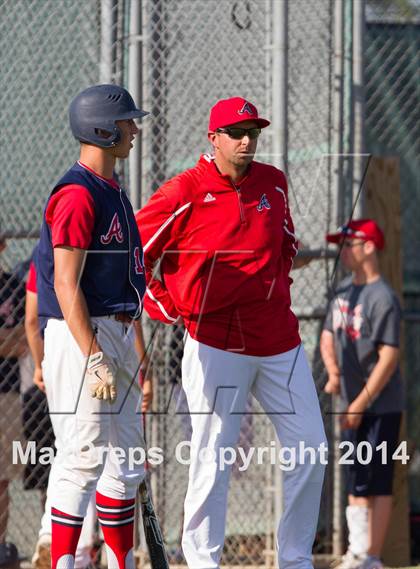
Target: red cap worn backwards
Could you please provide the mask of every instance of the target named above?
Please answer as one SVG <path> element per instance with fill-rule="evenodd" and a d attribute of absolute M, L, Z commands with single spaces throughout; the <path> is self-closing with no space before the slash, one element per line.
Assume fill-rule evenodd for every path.
<path fill-rule="evenodd" d="M 353 220 L 339 228 L 336 233 L 326 234 L 326 240 L 331 243 L 340 243 L 345 238 L 350 239 L 354 239 L 358 238 L 365 241 L 372 241 L 379 250 L 383 249 L 385 242 L 384 236 L 382 231 L 374 220 L 370 219 L 362 219 L 358 220 Z"/>
<path fill-rule="evenodd" d="M 227 127 L 233 124 L 249 120 L 256 122 L 259 128 L 264 128 L 270 125 L 270 121 L 259 117 L 257 108 L 251 103 L 245 99 L 240 97 L 235 97 L 227 99 L 220 100 L 211 108 L 208 128 L 209 132 L 215 132 L 217 128 Z"/>

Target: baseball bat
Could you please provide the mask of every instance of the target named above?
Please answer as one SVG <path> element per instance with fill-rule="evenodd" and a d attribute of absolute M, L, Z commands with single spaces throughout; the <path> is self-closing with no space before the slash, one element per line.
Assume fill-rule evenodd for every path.
<path fill-rule="evenodd" d="M 139 486 L 139 494 L 144 531 L 152 569 L 169 569 L 169 564 L 160 527 L 150 496 L 145 480 L 143 480 Z"/>

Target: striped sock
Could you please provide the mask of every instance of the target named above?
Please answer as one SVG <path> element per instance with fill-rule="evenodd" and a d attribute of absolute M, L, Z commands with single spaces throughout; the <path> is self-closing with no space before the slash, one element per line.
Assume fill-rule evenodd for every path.
<path fill-rule="evenodd" d="M 65 513 L 53 507 L 51 509 L 52 534 L 51 549 L 51 565 L 52 569 L 74 569 L 75 554 L 83 523 L 83 518 Z"/>
<path fill-rule="evenodd" d="M 96 498 L 98 517 L 102 529 L 107 550 L 108 566 L 113 569 L 130 569 L 134 568 L 133 546 L 134 528 L 135 499 L 125 500 L 107 497 L 97 492 Z"/>

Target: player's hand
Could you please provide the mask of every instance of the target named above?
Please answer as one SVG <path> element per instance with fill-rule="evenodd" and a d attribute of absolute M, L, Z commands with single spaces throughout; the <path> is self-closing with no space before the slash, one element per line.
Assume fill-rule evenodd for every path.
<path fill-rule="evenodd" d="M 340 378 L 339 374 L 329 374 L 327 383 L 324 387 L 324 392 L 328 394 L 340 394 Z"/>
<path fill-rule="evenodd" d="M 45 386 L 43 378 L 42 369 L 43 368 L 35 368 L 33 376 L 33 382 L 41 391 L 45 393 Z"/>
<path fill-rule="evenodd" d="M 93 354 L 88 358 L 86 373 L 86 377 L 91 395 L 94 398 L 108 400 L 112 404 L 116 399 L 117 395 L 117 391 L 114 366 L 110 359 L 101 351 Z"/>

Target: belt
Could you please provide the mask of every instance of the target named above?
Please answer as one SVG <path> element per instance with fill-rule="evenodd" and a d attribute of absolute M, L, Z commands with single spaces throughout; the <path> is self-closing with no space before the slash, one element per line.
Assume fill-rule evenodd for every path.
<path fill-rule="evenodd" d="M 117 321 L 122 323 L 131 324 L 133 320 L 133 318 L 126 312 L 120 312 L 122 313 L 117 313 L 113 315 L 112 315 Z"/>

